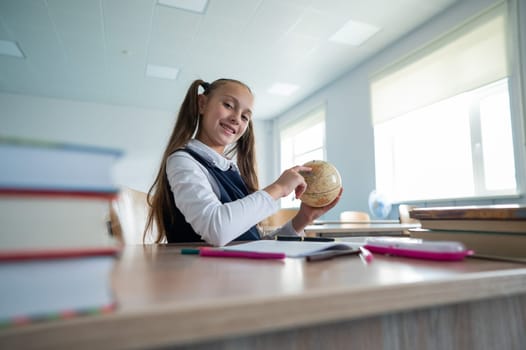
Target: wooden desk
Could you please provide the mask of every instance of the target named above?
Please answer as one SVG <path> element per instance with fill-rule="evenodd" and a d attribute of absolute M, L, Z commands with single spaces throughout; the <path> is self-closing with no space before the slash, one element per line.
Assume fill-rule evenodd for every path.
<path fill-rule="evenodd" d="M 471 259 L 461 262 L 436 262 L 379 256 L 368 266 L 355 256 L 308 264 L 304 259 L 286 259 L 282 261 L 249 260 L 221 258 L 201 258 L 195 255 L 180 255 L 178 246 L 128 246 L 116 264 L 113 274 L 113 285 L 121 308 L 113 314 L 47 322 L 0 331 L 0 349 L 110 349 L 159 347 L 205 349 L 347 349 L 453 349 L 526 349 L 526 264 Z"/>
<path fill-rule="evenodd" d="M 366 222 L 362 223 L 346 223 L 324 224 L 316 224 L 307 226 L 304 231 L 307 236 L 333 237 L 356 236 L 390 235 L 395 236 L 403 235 L 405 230 L 415 228 L 419 228 L 420 224 L 383 223 L 369 223 Z"/>

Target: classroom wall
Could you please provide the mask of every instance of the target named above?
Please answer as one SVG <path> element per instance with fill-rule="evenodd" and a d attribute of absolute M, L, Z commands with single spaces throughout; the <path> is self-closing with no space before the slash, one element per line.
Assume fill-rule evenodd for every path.
<path fill-rule="evenodd" d="M 274 159 L 279 152 L 273 138 L 273 123 L 268 120 L 258 120 L 254 120 L 254 125 L 256 140 L 256 152 L 259 182 L 261 188 L 263 188 L 271 183 L 276 179 L 273 177 L 274 171 Z M 256 105 L 256 112 L 257 110 L 257 103 Z"/>
<path fill-rule="evenodd" d="M 0 103 L 2 110 L 0 117 L 2 128 L 1 134 L 55 141 L 59 141 L 109 147 L 123 150 L 125 154 L 115 167 L 114 177 L 117 184 L 126 186 L 139 190 L 145 191 L 152 182 L 158 167 L 162 149 L 166 144 L 174 119 L 171 113 L 163 111 L 134 108 L 30 96 L 9 94 L 0 94 Z"/>
<path fill-rule="evenodd" d="M 176 112 L 146 109 L 114 105 L 100 104 L 13 94 L 0 94 L 0 104 L 2 108 L 0 114 L 1 135 L 25 137 L 44 140 L 68 142 L 115 148 L 124 151 L 124 156 L 117 164 L 114 170 L 114 178 L 117 185 L 124 186 L 147 192 L 157 173 L 161 157 L 175 122 Z M 257 149 L 264 149 L 272 130 L 267 127 L 256 127 Z M 267 167 L 265 158 L 273 153 L 262 155 L 260 162 L 262 168 Z"/>
<path fill-rule="evenodd" d="M 372 57 L 362 64 L 273 120 L 274 142 L 278 142 L 279 129 L 304 114 L 315 106 L 326 103 L 327 107 L 326 131 L 327 135 L 327 160 L 333 163 L 340 170 L 343 180 L 344 192 L 339 204 L 330 212 L 325 215 L 324 219 L 336 219 L 342 210 L 357 210 L 368 211 L 368 195 L 375 187 L 374 150 L 374 138 L 371 117 L 369 93 L 369 77 L 375 72 L 425 44 L 496 2 L 491 0 L 466 0 L 454 5 L 432 20 L 426 23 L 394 44 Z M 507 202 L 526 202 L 523 198 L 489 199 L 473 201 L 448 201 L 417 204 L 422 206 L 441 205 L 491 204 Z M 519 119 L 519 123 L 515 123 L 517 136 L 521 139 L 521 147 L 517 166 L 519 174 L 519 183 L 523 185 L 526 183 L 524 152 L 524 136 L 522 132 L 523 126 Z M 524 23 L 521 28 L 521 42 L 523 55 L 526 47 L 525 39 L 526 32 Z M 520 19 L 523 24 L 526 20 L 524 1 L 521 1 Z M 274 160 L 274 173 L 268 176 L 276 176 L 279 169 L 279 160 Z M 399 217 L 395 206 L 389 215 L 392 219 Z M 517 71 L 512 78 L 514 85 L 519 83 L 519 74 Z M 524 76 L 526 69 L 523 64 L 519 70 Z M 522 109 L 514 111 L 525 118 Z M 522 99 L 526 101 L 524 89 Z"/>

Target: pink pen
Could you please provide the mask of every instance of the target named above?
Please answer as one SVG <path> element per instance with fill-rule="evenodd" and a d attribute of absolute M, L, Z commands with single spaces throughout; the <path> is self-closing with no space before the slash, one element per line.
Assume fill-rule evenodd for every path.
<path fill-rule="evenodd" d="M 199 254 L 204 257 L 222 257 L 239 258 L 262 259 L 282 259 L 286 258 L 286 253 L 277 253 L 255 252 L 241 251 L 227 250 L 207 248 L 201 248 Z"/>
<path fill-rule="evenodd" d="M 360 255 L 365 261 L 365 262 L 369 263 L 373 261 L 374 257 L 372 253 L 366 248 L 364 247 L 360 247 L 361 254 Z"/>

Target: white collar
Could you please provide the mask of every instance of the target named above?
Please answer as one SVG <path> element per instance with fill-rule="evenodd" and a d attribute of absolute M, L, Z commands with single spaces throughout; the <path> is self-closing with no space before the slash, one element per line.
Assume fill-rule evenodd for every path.
<path fill-rule="evenodd" d="M 237 169 L 237 164 L 233 161 L 218 153 L 214 150 L 200 141 L 196 139 L 191 139 L 186 146 L 188 148 L 196 152 L 203 157 L 209 162 L 221 170 L 225 171 L 231 168 Z"/>

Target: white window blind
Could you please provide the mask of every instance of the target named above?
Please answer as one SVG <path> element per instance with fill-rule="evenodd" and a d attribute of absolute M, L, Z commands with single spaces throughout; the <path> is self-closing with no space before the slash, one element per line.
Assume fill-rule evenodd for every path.
<path fill-rule="evenodd" d="M 507 21 L 507 6 L 501 3 L 489 9 L 480 15 L 377 74 L 371 80 L 371 92 L 374 129 L 376 190 L 387 195 L 395 202 L 431 200 L 493 198 L 497 196 L 514 196 L 518 194 L 510 102 L 508 61 L 513 59 L 512 45 L 508 46 L 509 30 L 514 30 Z"/>
<path fill-rule="evenodd" d="M 371 82 L 372 117 L 374 124 L 383 122 L 419 108 L 502 79 L 508 75 L 508 61 L 506 53 L 506 4 L 500 4 L 469 22 L 447 34 L 395 64 L 374 75 Z"/>

